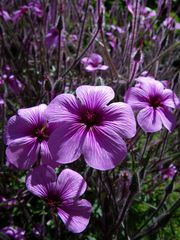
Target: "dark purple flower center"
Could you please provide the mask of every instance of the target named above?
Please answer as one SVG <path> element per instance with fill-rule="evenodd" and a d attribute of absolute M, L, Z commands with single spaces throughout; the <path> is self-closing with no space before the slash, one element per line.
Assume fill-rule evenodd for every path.
<path fill-rule="evenodd" d="M 150 96 L 150 106 L 151 106 L 155 109 L 160 106 L 161 106 L 161 98 L 158 96 Z"/>
<path fill-rule="evenodd" d="M 96 61 L 93 62 L 92 60 L 91 65 L 94 67 L 98 67 L 99 63 Z"/>
<path fill-rule="evenodd" d="M 61 202 L 62 202 L 58 194 L 56 193 L 50 193 L 49 195 L 45 200 L 50 207 L 56 207 L 56 208 L 60 206 Z"/>
<path fill-rule="evenodd" d="M 90 110 L 86 110 L 82 112 L 81 115 L 81 122 L 83 123 L 89 128 L 95 125 L 97 126 L 101 124 L 102 120 L 102 117 L 100 113 L 95 111 Z"/>
<path fill-rule="evenodd" d="M 38 141 L 41 142 L 44 140 L 48 140 L 49 135 L 47 129 L 46 125 L 39 127 L 34 130 L 33 135 L 35 137 L 37 137 Z"/>

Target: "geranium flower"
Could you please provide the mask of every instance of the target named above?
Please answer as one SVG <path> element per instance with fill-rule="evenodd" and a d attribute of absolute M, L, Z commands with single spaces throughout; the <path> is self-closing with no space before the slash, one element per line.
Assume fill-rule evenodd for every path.
<path fill-rule="evenodd" d="M 109 67 L 107 65 L 103 65 L 102 63 L 103 61 L 102 57 L 98 54 L 93 53 L 88 57 L 86 57 L 82 58 L 81 62 L 84 66 L 86 71 L 91 72 L 99 70 L 107 70 Z"/>
<path fill-rule="evenodd" d="M 5 131 L 5 139 L 7 146 L 8 144 L 6 151 L 7 161 L 11 164 L 20 169 L 27 169 L 31 167 L 36 161 L 41 159 L 43 163 L 49 164 L 55 166 L 48 148 L 47 142 L 50 134 L 54 129 L 55 126 L 53 124 L 49 125 L 45 117 L 44 112 L 47 107 L 44 103 L 40 105 L 35 107 L 23 109 L 18 110 L 18 113 L 10 118 L 7 124 Z"/>
<path fill-rule="evenodd" d="M 35 15 L 40 18 L 43 16 L 43 12 L 42 5 L 40 2 L 35 1 L 31 1 L 28 5 L 31 10 L 33 11 L 34 15 Z"/>
<path fill-rule="evenodd" d="M 0 7 L 0 17 L 2 17 L 2 19 L 6 22 L 7 22 L 11 20 L 11 18 L 8 12 L 4 10 L 3 11 Z"/>
<path fill-rule="evenodd" d="M 48 142 L 50 150 L 54 160 L 60 163 L 69 163 L 77 160 L 82 153 L 87 164 L 95 169 L 104 170 L 112 169 L 122 161 L 127 154 L 126 144 L 122 138 L 130 138 L 134 136 L 136 132 L 136 125 L 134 115 L 132 109 L 128 104 L 119 102 L 107 105 L 114 97 L 114 93 L 113 89 L 107 86 L 79 86 L 76 91 L 77 98 L 71 94 L 62 94 L 56 97 L 49 105 L 46 112 L 48 119 L 50 123 L 57 123 L 58 127 L 52 134 Z"/>
<path fill-rule="evenodd" d="M 21 19 L 24 15 L 28 13 L 28 11 L 29 7 L 25 5 L 23 6 L 21 6 L 19 10 L 14 11 L 13 14 L 12 19 L 14 23 L 17 23 L 20 19 L 21 21 Z"/>
<path fill-rule="evenodd" d="M 72 170 L 68 169 L 63 170 L 57 178 L 55 173 L 53 169 L 49 166 L 42 165 L 36 168 L 28 175 L 26 181 L 26 185 L 27 189 L 35 195 L 43 199 L 50 207 L 55 209 L 58 215 L 64 223 L 68 229 L 74 233 L 79 233 L 83 231 L 87 226 L 89 222 L 91 210 L 91 204 L 87 200 L 78 198 L 86 191 L 87 185 L 85 181 L 81 175 L 76 172 Z"/>
<path fill-rule="evenodd" d="M 56 47 L 58 46 L 59 36 L 59 29 L 58 31 L 57 27 L 52 27 L 49 31 L 45 37 L 45 46 L 48 48 L 52 47 Z M 62 30 L 61 37 L 61 44 L 62 48 L 64 46 L 65 38 L 65 34 Z"/>
<path fill-rule="evenodd" d="M 10 239 L 19 240 L 25 240 L 25 232 L 22 228 L 11 226 L 7 226 L 3 228 L 0 230 L 0 232 L 1 232 L 6 235 L 10 237 L 12 238 Z"/>
<path fill-rule="evenodd" d="M 164 87 L 163 83 L 160 82 L 151 77 L 140 77 L 136 79 L 138 82 L 135 87 L 130 88 L 125 95 L 125 102 L 131 105 L 134 110 L 140 110 L 137 116 L 137 120 L 141 128 L 146 132 L 158 132 L 162 127 L 162 123 L 171 133 L 175 126 L 175 119 L 172 113 L 168 108 L 175 108 L 179 106 L 179 101 L 177 97 L 173 91 Z"/>
<path fill-rule="evenodd" d="M 172 180 L 177 171 L 177 169 L 175 165 L 174 164 L 170 164 L 168 168 L 164 169 L 161 170 L 161 174 L 164 180 L 165 179 L 171 179 Z"/>

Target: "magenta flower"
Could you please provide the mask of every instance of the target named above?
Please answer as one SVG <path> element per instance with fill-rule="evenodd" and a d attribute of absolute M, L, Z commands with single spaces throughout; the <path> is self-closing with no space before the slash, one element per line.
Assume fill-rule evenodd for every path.
<path fill-rule="evenodd" d="M 29 7 L 25 5 L 23 6 L 21 6 L 19 10 L 14 11 L 13 14 L 12 19 L 14 23 L 17 23 L 20 19 L 21 21 L 21 19 L 24 15 L 28 13 L 28 11 Z"/>
<path fill-rule="evenodd" d="M 141 128 L 146 132 L 158 132 L 162 127 L 162 123 L 171 133 L 175 126 L 175 118 L 169 108 L 175 108 L 179 106 L 179 101 L 177 97 L 173 91 L 165 88 L 163 84 L 159 81 L 158 81 L 151 77 L 140 77 L 137 79 L 138 83 L 135 87 L 130 88 L 125 95 L 125 102 L 131 105 L 134 110 L 140 110 L 137 116 L 137 120 Z"/>
<path fill-rule="evenodd" d="M 163 22 L 163 26 L 167 28 L 169 30 L 180 30 L 180 23 L 178 23 L 171 17 L 166 18 Z"/>
<path fill-rule="evenodd" d="M 86 191 L 87 185 L 85 181 L 81 175 L 74 171 L 69 169 L 66 169 L 61 172 L 57 179 L 55 172 L 50 166 L 43 165 L 36 168 L 28 175 L 26 181 L 26 185 L 27 189 L 35 195 L 43 199 L 48 205 L 56 210 L 58 215 L 66 226 L 68 230 L 74 233 L 79 233 L 85 230 L 89 222 L 91 210 L 91 204 L 87 200 L 78 198 Z"/>
<path fill-rule="evenodd" d="M 11 90 L 15 95 L 18 95 L 23 91 L 24 87 L 22 83 L 12 74 L 8 75 L 9 74 L 3 74 L 2 77 L 3 80 L 5 80 L 3 81 L 7 83 Z"/>
<path fill-rule="evenodd" d="M 172 180 L 177 171 L 176 166 L 174 164 L 170 164 L 170 166 L 168 168 L 161 170 L 161 172 L 163 179 L 171 179 Z"/>
<path fill-rule="evenodd" d="M 48 164 L 54 166 L 55 166 L 48 148 L 47 142 L 50 134 L 54 129 L 55 125 L 49 125 L 45 117 L 44 112 L 47 107 L 44 103 L 40 105 L 35 107 L 23 109 L 18 110 L 18 113 L 10 118 L 7 124 L 5 131 L 5 140 L 7 145 L 6 154 L 8 163 L 9 163 L 20 169 L 27 169 L 31 167 L 37 160 L 42 160 L 42 163 Z"/>
<path fill-rule="evenodd" d="M 131 107 L 127 104 L 118 102 L 107 105 L 114 97 L 114 93 L 113 89 L 107 86 L 79 86 L 76 91 L 77 98 L 71 94 L 62 94 L 56 97 L 49 105 L 46 112 L 48 119 L 50 123 L 57 123 L 58 127 L 52 134 L 48 142 L 50 150 L 54 160 L 60 163 L 69 163 L 77 160 L 82 153 L 87 164 L 95 169 L 104 170 L 112 169 L 124 159 L 127 154 L 126 144 L 122 138 L 130 138 L 134 136 L 136 132 L 136 125 L 134 115 Z"/>
<path fill-rule="evenodd" d="M 103 65 L 102 63 L 103 61 L 102 57 L 98 54 L 93 53 L 88 57 L 86 57 L 82 58 L 81 62 L 84 66 L 86 71 L 91 72 L 99 70 L 107 70 L 109 67 L 107 65 Z"/>
<path fill-rule="evenodd" d="M 48 48 L 52 47 L 56 47 L 58 46 L 59 36 L 59 32 L 57 28 L 58 27 L 52 27 L 49 31 L 45 37 L 45 46 Z M 61 44 L 62 48 L 64 46 L 65 38 L 65 34 L 63 31 L 61 34 Z"/>
<path fill-rule="evenodd" d="M 12 238 L 10 239 L 17 240 L 25 240 L 25 231 L 22 229 L 18 227 L 11 226 L 7 226 L 2 229 L 0 231 L 1 232 L 6 235 L 10 237 Z"/>
<path fill-rule="evenodd" d="M 2 19 L 6 22 L 10 21 L 11 19 L 11 18 L 8 12 L 4 10 L 0 9 L 0 17 L 2 17 Z"/>
<path fill-rule="evenodd" d="M 33 11 L 34 15 L 35 15 L 40 18 L 43 17 L 43 11 L 41 3 L 37 1 L 31 1 L 28 5 L 31 10 Z"/>

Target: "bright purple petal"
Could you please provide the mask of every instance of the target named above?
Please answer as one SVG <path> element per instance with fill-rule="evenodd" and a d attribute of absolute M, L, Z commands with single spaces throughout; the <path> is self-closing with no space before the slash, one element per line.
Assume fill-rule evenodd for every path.
<path fill-rule="evenodd" d="M 146 132 L 155 132 L 159 131 L 162 127 L 162 124 L 161 117 L 158 111 L 154 109 L 152 108 L 154 107 L 147 107 L 143 109 L 142 109 L 137 116 L 137 120 L 141 128 Z"/>
<path fill-rule="evenodd" d="M 127 104 L 118 102 L 119 103 L 113 103 L 106 107 L 105 110 L 105 120 L 103 121 L 103 125 L 105 126 L 109 126 L 109 129 L 111 129 L 119 134 L 124 137 L 129 138 L 133 138 L 136 133 L 136 123 L 135 119 L 134 114 L 131 107 Z"/>
<path fill-rule="evenodd" d="M 42 141 L 41 144 L 40 151 L 40 155 L 42 160 L 42 164 L 45 164 L 50 166 L 54 168 L 59 166 L 59 163 L 58 163 L 54 161 L 50 152 L 49 147 L 47 141 Z"/>
<path fill-rule="evenodd" d="M 49 148 L 53 158 L 53 160 L 59 163 L 68 163 L 72 162 L 76 160 L 80 157 L 82 151 L 81 149 L 82 143 L 86 133 L 85 126 L 80 124 L 71 124 L 63 123 L 63 127 L 57 128 L 51 135 L 48 142 Z"/>
<path fill-rule="evenodd" d="M 29 123 L 22 118 L 18 116 L 14 115 L 9 120 L 5 129 L 5 143 L 8 144 L 14 140 L 18 138 L 21 138 L 27 136 L 31 136 L 31 126 L 30 128 Z"/>
<path fill-rule="evenodd" d="M 92 53 L 88 59 L 88 62 L 96 66 L 97 66 L 102 63 L 103 59 L 102 58 L 99 54 L 93 53 Z"/>
<path fill-rule="evenodd" d="M 85 191 L 87 187 L 87 185 L 85 181 L 82 176 L 78 173 L 74 171 L 69 169 L 66 169 L 62 171 L 58 178 L 57 183 L 57 188 L 61 196 L 62 201 L 67 200 L 73 198 L 77 198 L 81 196 Z"/>
<path fill-rule="evenodd" d="M 99 68 L 97 67 L 92 66 L 94 65 L 89 64 L 87 65 L 86 65 L 85 69 L 89 72 L 97 71 Z"/>
<path fill-rule="evenodd" d="M 15 166 L 20 169 L 27 169 L 31 167 L 35 162 L 37 160 L 40 149 L 40 146 L 36 140 L 36 139 L 29 137 L 22 137 L 24 138 L 20 138 L 13 141 L 9 144 L 6 150 L 7 161 L 14 165 Z"/>
<path fill-rule="evenodd" d="M 81 63 L 83 64 L 87 64 L 88 58 L 89 57 L 85 57 L 81 59 Z"/>
<path fill-rule="evenodd" d="M 45 114 L 46 114 L 47 117 L 49 122 L 52 123 L 62 122 L 62 125 L 64 121 L 68 121 L 72 123 L 73 122 L 77 122 L 79 119 L 79 115 L 80 102 L 71 94 L 61 94 L 51 101 L 51 102 L 48 106 Z"/>
<path fill-rule="evenodd" d="M 84 157 L 85 160 L 88 165 L 96 169 L 103 170 L 108 170 L 113 168 L 119 164 L 125 157 L 127 154 L 127 149 L 125 143 L 119 135 L 118 135 L 113 131 L 112 131 L 110 127 L 98 127 L 100 126 L 96 127 L 90 128 L 86 136 L 83 146 L 82 150 Z"/>
<path fill-rule="evenodd" d="M 48 186 L 56 181 L 56 175 L 53 169 L 49 166 L 41 165 L 43 166 L 36 167 L 33 171 L 29 173 L 26 179 L 26 186 L 29 191 L 35 195 L 41 198 L 46 198 L 48 195 Z"/>
<path fill-rule="evenodd" d="M 137 87 L 133 87 L 129 89 L 128 90 L 125 95 L 125 102 L 132 106 L 133 109 L 136 110 L 141 110 L 143 108 L 147 107 L 149 104 L 148 96 L 146 92 L 140 88 Z"/>
<path fill-rule="evenodd" d="M 115 95 L 113 90 L 111 87 L 105 86 L 93 86 L 85 85 L 77 88 L 76 91 L 77 96 L 82 102 L 84 104 L 91 109 L 101 107 L 106 105 L 113 99 Z"/>
<path fill-rule="evenodd" d="M 106 70 L 110 67 L 106 65 L 101 65 L 103 66 L 99 66 L 98 69 L 101 70 Z"/>
<path fill-rule="evenodd" d="M 162 122 L 165 127 L 166 128 L 170 131 L 168 132 L 172 132 L 174 129 L 176 125 L 176 121 L 175 118 L 171 112 L 166 108 L 158 108 L 158 110 L 157 110 L 160 115 Z"/>
<path fill-rule="evenodd" d="M 68 230 L 74 233 L 79 233 L 85 230 L 89 222 L 91 211 L 92 206 L 91 205 L 87 200 L 83 199 L 82 200 L 72 201 L 67 201 L 63 203 L 65 204 L 60 207 L 62 208 L 58 208 L 58 214 L 66 226 Z"/>
<path fill-rule="evenodd" d="M 35 126 L 39 126 L 39 125 L 44 123 L 45 122 L 45 118 L 44 113 L 47 107 L 47 105 L 43 104 L 41 104 L 41 105 L 30 108 L 22 109 L 18 110 L 18 116 L 19 116 L 26 121 L 29 125 L 33 127 Z"/>
<path fill-rule="evenodd" d="M 162 100 L 162 104 L 165 106 L 173 108 L 178 108 L 180 106 L 180 102 L 178 98 L 174 92 L 173 94 L 173 91 L 169 89 L 165 89 L 163 92 Z"/>

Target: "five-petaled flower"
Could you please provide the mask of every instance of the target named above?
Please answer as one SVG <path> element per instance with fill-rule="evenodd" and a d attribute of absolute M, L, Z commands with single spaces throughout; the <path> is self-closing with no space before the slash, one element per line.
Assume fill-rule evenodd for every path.
<path fill-rule="evenodd" d="M 108 104 L 114 97 L 114 92 L 112 88 L 107 86 L 79 86 L 76 90 L 77 99 L 73 94 L 61 94 L 54 99 L 52 101 L 47 108 L 46 112 L 49 123 L 55 123 L 59 126 L 51 135 L 48 142 L 49 147 L 54 160 L 60 163 L 69 163 L 77 160 L 82 153 L 87 164 L 95 169 L 104 170 L 112 169 L 122 161 L 127 154 L 127 148 L 123 138 L 132 138 L 136 132 L 136 124 L 133 112 L 131 108 L 128 104 L 119 102 Z"/>
<path fill-rule="evenodd" d="M 106 65 L 104 65 L 102 64 L 103 60 L 102 58 L 99 54 L 93 53 L 88 57 L 86 57 L 82 58 L 81 62 L 84 66 L 86 71 L 91 72 L 93 72 L 99 70 L 107 70 L 109 67 Z"/>
<path fill-rule="evenodd" d="M 26 182 L 27 189 L 35 195 L 41 198 L 53 209 L 57 211 L 57 213 L 64 223 L 68 229 L 74 233 L 79 233 L 85 230 L 89 222 L 91 211 L 91 204 L 87 200 L 78 198 L 86 191 L 87 185 L 85 181 L 81 175 L 76 172 L 72 170 L 68 169 L 63 170 L 58 177 L 58 179 L 53 169 L 49 166 L 42 165 L 36 168 L 30 173 L 29 173 L 27 177 Z"/>
<path fill-rule="evenodd" d="M 165 168 L 161 170 L 161 174 L 164 180 L 165 179 L 171 179 L 172 180 L 174 176 L 177 172 L 177 169 L 175 165 L 174 164 L 170 164 L 168 168 Z"/>
<path fill-rule="evenodd" d="M 165 86 L 159 81 L 151 77 L 140 77 L 135 80 L 138 82 L 135 87 L 129 88 L 125 95 L 125 102 L 131 105 L 134 110 L 140 110 L 137 116 L 138 123 L 142 129 L 146 132 L 158 132 L 162 127 L 162 123 L 171 133 L 175 126 L 175 118 L 169 108 L 174 108 L 179 107 L 179 101 L 177 97 L 174 92 L 170 89 L 165 88 Z"/>
<path fill-rule="evenodd" d="M 52 166 L 57 166 L 52 159 L 48 146 L 47 142 L 50 134 L 55 128 L 54 124 L 48 124 L 44 114 L 44 112 L 47 107 L 45 104 L 41 104 L 41 105 L 30 108 L 22 109 L 18 110 L 18 113 L 10 118 L 7 124 L 5 131 L 5 141 L 8 146 L 6 150 L 7 162 L 13 165 L 17 168 L 22 169 L 27 169 L 31 167 L 37 160 L 42 160 L 42 163 L 48 164 Z"/>

